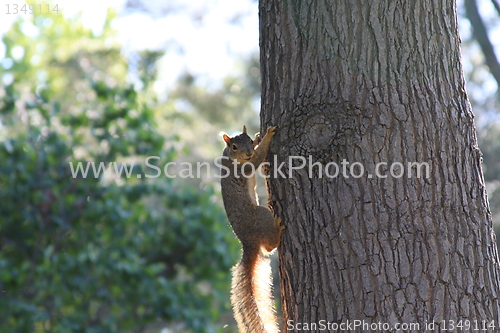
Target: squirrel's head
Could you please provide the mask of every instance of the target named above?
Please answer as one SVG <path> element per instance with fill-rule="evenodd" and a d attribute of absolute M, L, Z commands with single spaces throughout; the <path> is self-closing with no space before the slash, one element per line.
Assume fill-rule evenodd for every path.
<path fill-rule="evenodd" d="M 254 153 L 254 143 L 252 139 L 247 135 L 246 126 L 243 126 L 243 132 L 240 134 L 231 138 L 227 135 L 223 133 L 223 139 L 225 142 L 228 156 L 231 160 L 235 160 L 242 164 L 250 160 Z"/>

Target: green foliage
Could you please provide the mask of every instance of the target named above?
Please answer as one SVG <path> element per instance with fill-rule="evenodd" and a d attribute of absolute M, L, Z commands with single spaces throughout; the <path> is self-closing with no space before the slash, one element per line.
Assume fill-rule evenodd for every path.
<path fill-rule="evenodd" d="M 124 79 L 128 69 L 118 47 L 108 41 L 112 34 L 107 23 L 102 36 L 95 36 L 75 22 L 54 14 L 50 19 L 35 16 L 33 22 L 18 21 L 3 40 L 12 66 L 0 67 L 0 77 L 13 77 L 12 83 L 0 87 L 0 293 L 0 326 L 4 332 L 144 332 L 151 323 L 158 322 L 175 323 L 195 332 L 213 331 L 220 312 L 226 309 L 230 268 L 236 260 L 238 248 L 212 187 L 179 183 L 163 177 L 153 179 L 143 178 L 142 162 L 146 156 L 160 156 L 159 165 L 175 159 L 174 140 L 159 129 L 158 103 L 150 90 L 138 91 Z M 74 176 L 77 162 L 93 161 L 96 165 L 116 161 L 133 170 L 132 177 L 116 179 L 105 173 L 95 177 L 91 172 L 85 177 L 80 173 Z M 158 55 L 149 52 L 144 58 L 141 79 L 145 88 L 157 73 L 154 66 Z M 36 37 L 29 38 L 22 30 L 26 24 L 38 31 Z M 23 55 L 16 58 L 14 48 L 24 49 Z"/>

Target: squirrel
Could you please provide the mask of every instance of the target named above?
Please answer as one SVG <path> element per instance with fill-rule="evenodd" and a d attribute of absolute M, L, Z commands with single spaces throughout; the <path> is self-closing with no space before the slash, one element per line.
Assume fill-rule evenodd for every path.
<path fill-rule="evenodd" d="M 268 127 L 263 139 L 258 132 L 253 141 L 247 134 L 245 125 L 242 133 L 231 138 L 225 134 L 223 136 L 226 146 L 223 152 L 222 165 L 229 169 L 227 177 L 221 177 L 221 185 L 223 201 L 226 213 L 234 232 L 242 245 L 242 257 L 240 261 L 232 270 L 231 302 L 239 330 L 243 333 L 272 333 L 279 332 L 274 308 L 272 304 L 271 285 L 271 274 L 270 260 L 266 256 L 279 245 L 281 233 L 285 227 L 281 225 L 281 219 L 274 216 L 269 207 L 259 206 L 256 191 L 255 172 L 263 162 L 268 152 L 271 140 L 277 127 Z"/>

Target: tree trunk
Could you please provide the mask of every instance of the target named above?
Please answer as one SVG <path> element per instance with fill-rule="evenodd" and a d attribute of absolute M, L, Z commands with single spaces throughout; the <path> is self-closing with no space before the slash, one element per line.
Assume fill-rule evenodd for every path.
<path fill-rule="evenodd" d="M 361 324 L 391 325 L 387 331 L 394 331 L 396 323 L 421 325 L 409 327 L 407 331 L 440 331 L 451 328 L 462 320 L 472 330 L 476 327 L 499 331 L 499 261 L 481 169 L 481 154 L 477 146 L 473 117 L 465 90 L 460 55 L 455 1 L 419 0 L 338 1 L 332 0 L 260 0 L 260 34 L 262 85 L 261 130 L 270 125 L 279 126 L 268 157 L 271 162 L 269 185 L 271 206 L 286 226 L 280 247 L 280 279 L 285 328 L 295 331 L 306 328 L 299 323 L 338 324 L 362 320 Z M 289 156 L 304 156 L 307 160 L 306 168 L 292 171 L 292 177 L 288 178 Z M 338 176 L 330 179 L 323 170 L 329 162 L 335 162 L 340 168 Z M 407 167 L 412 162 L 429 164 L 430 174 L 417 176 L 417 167 Z M 386 179 L 375 175 L 376 163 L 388 163 L 377 169 Z M 291 164 L 298 167 L 303 163 L 296 157 Z M 317 162 L 312 173 L 309 178 L 309 165 Z M 277 172 L 281 162 L 286 164 L 281 170 L 286 177 Z M 328 170 L 330 177 L 336 173 L 332 164 Z M 360 162 L 366 172 L 359 178 L 360 166 Z M 391 169 L 391 162 L 403 164 Z M 319 162 L 323 167 L 320 179 Z M 320 330 L 311 326 L 308 331 Z"/>

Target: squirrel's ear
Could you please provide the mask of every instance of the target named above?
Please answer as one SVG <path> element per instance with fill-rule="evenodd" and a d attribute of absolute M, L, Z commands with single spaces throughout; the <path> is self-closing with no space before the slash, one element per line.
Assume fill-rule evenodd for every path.
<path fill-rule="evenodd" d="M 246 134 L 247 134 L 247 130 L 245 124 L 243 127 L 243 133 Z"/>
<path fill-rule="evenodd" d="M 223 134 L 223 138 L 225 142 L 229 145 L 231 144 L 231 139 L 225 134 Z"/>

